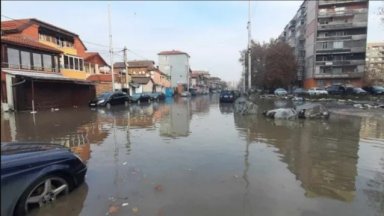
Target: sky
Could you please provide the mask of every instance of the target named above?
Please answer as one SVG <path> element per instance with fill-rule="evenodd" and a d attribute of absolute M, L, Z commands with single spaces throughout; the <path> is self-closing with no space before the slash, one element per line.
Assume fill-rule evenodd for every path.
<path fill-rule="evenodd" d="M 113 60 L 115 62 L 124 60 L 121 50 L 126 46 L 128 50 L 128 60 L 138 60 L 149 59 L 158 63 L 158 53 L 167 50 L 178 50 L 186 52 L 190 55 L 191 70 L 206 70 L 225 81 L 239 81 L 243 67 L 239 64 L 240 51 L 246 48 L 247 42 L 248 1 L 1 1 L 1 20 L 7 20 L 6 16 L 14 19 L 31 18 L 36 18 L 75 33 L 79 35 L 89 51 L 98 51 L 109 64 L 110 60 L 108 51 L 109 46 L 108 6 L 110 4 L 112 41 L 115 53 Z M 287 23 L 293 18 L 302 1 L 251 1 L 252 40 L 263 42 L 278 37 Z M 368 28 L 368 42 L 375 42 L 384 41 L 384 24 L 380 24 L 380 19 L 377 13 L 380 5 L 384 6 L 384 2 L 370 0 Z"/>

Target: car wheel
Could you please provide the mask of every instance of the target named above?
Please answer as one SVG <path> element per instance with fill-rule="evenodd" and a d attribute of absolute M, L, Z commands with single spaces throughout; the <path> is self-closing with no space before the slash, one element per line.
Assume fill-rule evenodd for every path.
<path fill-rule="evenodd" d="M 106 102 L 106 106 L 109 110 L 111 108 L 111 104 L 108 102 L 107 104 Z"/>
<path fill-rule="evenodd" d="M 30 186 L 26 190 L 21 197 L 16 207 L 15 211 L 15 215 L 19 216 L 20 215 L 24 215 L 28 212 L 35 207 L 41 207 L 45 205 L 53 202 L 59 197 L 68 194 L 70 190 L 70 185 L 67 180 L 60 176 L 54 175 L 49 175 L 51 176 L 46 176 L 38 180 Z"/>

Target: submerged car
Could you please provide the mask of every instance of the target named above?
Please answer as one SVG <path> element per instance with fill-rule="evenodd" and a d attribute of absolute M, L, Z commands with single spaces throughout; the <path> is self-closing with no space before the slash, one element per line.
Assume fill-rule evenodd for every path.
<path fill-rule="evenodd" d="M 148 96 L 149 94 L 151 100 L 164 100 L 165 98 L 165 94 L 160 92 L 155 92 L 153 93 L 148 93 Z"/>
<path fill-rule="evenodd" d="M 87 169 L 85 163 L 74 153 L 64 146 L 46 143 L 1 143 L 1 215 L 25 215 L 34 208 L 38 208 L 55 201 L 58 197 L 66 195 L 76 187 L 83 183 Z"/>
<path fill-rule="evenodd" d="M 303 96 L 308 95 L 308 93 L 305 89 L 301 88 L 296 88 L 292 93 L 297 96 Z"/>
<path fill-rule="evenodd" d="M 219 101 L 222 102 L 226 103 L 230 103 L 234 102 L 237 98 L 238 96 L 235 91 L 227 90 L 223 90 L 222 92 L 221 90 L 220 97 Z"/>
<path fill-rule="evenodd" d="M 288 94 L 288 93 L 285 89 L 281 88 L 277 88 L 274 92 L 275 95 L 278 96 L 284 96 Z"/>
<path fill-rule="evenodd" d="M 120 91 L 115 91 L 117 92 L 105 92 L 101 94 L 94 99 L 89 102 L 89 106 L 92 107 L 104 106 L 108 107 L 112 105 L 126 104 L 130 101 L 130 97 L 124 92 Z"/>
<path fill-rule="evenodd" d="M 344 86 L 340 85 L 332 85 L 328 87 L 327 86 L 326 91 L 329 93 L 327 94 L 334 95 L 343 95 L 345 93 L 346 89 Z"/>
<path fill-rule="evenodd" d="M 327 92 L 324 88 L 314 87 L 316 88 L 312 88 L 308 90 L 308 94 L 312 96 L 315 95 L 328 95 L 328 90 Z"/>
<path fill-rule="evenodd" d="M 369 87 L 363 87 L 363 91 L 364 90 L 373 95 L 384 95 L 384 87 L 380 86 L 373 86 Z"/>
<path fill-rule="evenodd" d="M 364 90 L 362 88 L 354 87 L 347 87 L 345 91 L 345 94 L 350 95 L 367 95 L 368 93 Z"/>
<path fill-rule="evenodd" d="M 130 102 L 135 102 L 133 103 L 140 102 L 149 102 L 149 101 L 154 99 L 152 98 L 150 93 L 135 93 L 130 96 Z"/>

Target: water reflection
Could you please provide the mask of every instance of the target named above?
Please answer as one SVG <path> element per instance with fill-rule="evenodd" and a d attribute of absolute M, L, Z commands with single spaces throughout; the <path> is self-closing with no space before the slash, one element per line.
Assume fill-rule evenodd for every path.
<path fill-rule="evenodd" d="M 192 115 L 191 108 L 191 102 L 189 98 L 176 97 L 174 100 L 172 105 L 169 110 L 169 115 L 164 118 L 160 121 L 160 135 L 167 137 L 185 137 L 189 135 L 189 127 Z"/>
<path fill-rule="evenodd" d="M 306 191 L 306 196 L 310 197 L 323 196 L 346 201 L 352 201 L 355 194 L 355 177 L 357 173 L 356 164 L 357 166 L 360 125 L 361 121 L 359 118 L 341 117 L 327 121 L 322 122 L 316 121 L 277 121 L 261 118 L 256 119 L 243 116 L 235 115 L 235 122 L 240 132 L 251 141 L 263 141 L 276 147 L 281 155 L 281 160 L 288 164 L 288 169 L 302 182 L 302 186 Z"/>

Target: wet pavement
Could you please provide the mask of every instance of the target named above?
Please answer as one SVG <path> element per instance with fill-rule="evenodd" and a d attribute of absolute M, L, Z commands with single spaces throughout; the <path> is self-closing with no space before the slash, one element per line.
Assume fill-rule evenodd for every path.
<path fill-rule="evenodd" d="M 26 111 L 12 114 L 3 113 L 1 119 L 1 141 L 48 141 L 62 144 L 71 148 L 87 161 L 88 169 L 85 183 L 69 195 L 58 200 L 55 204 L 33 211 L 31 215 L 150 215 L 160 216 L 251 215 L 316 215 L 384 215 L 384 118 L 366 115 L 357 116 L 334 114 L 327 120 L 301 120 L 287 121 L 266 119 L 262 116 L 241 116 L 234 114 L 232 104 L 220 105 L 217 95 L 192 97 L 192 99 L 178 98 L 158 103 L 113 107 L 109 109 L 96 109 L 82 108 L 51 111 L 39 111 L 35 116 Z M 258 102 L 260 112 L 268 108 L 289 106 L 286 101 L 263 101 Z"/>

